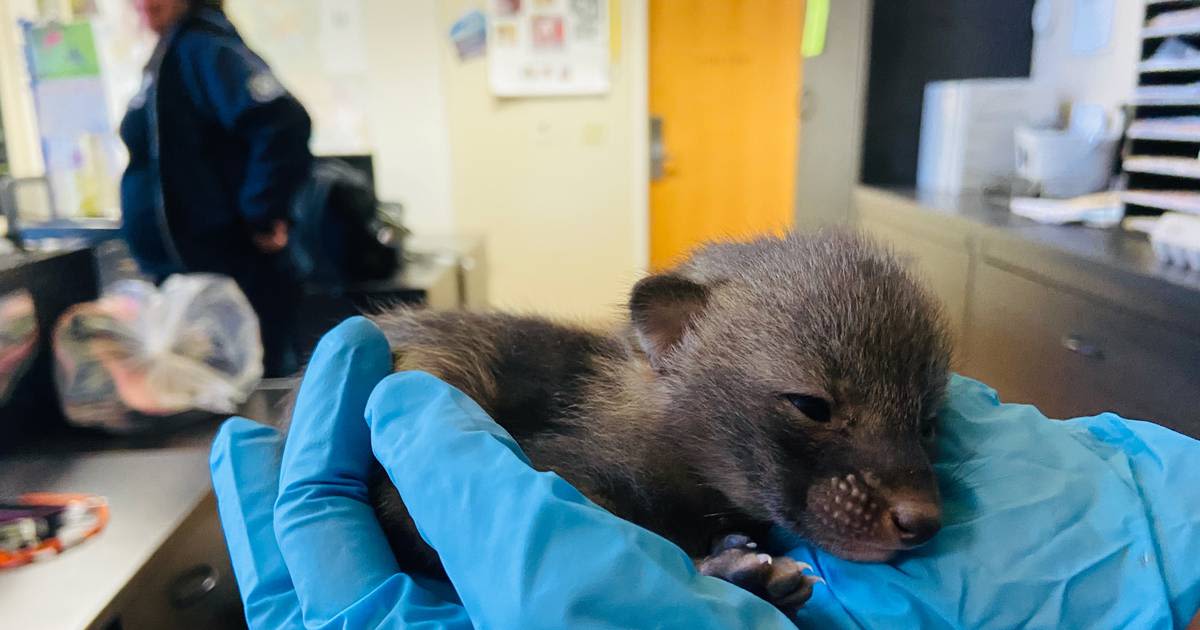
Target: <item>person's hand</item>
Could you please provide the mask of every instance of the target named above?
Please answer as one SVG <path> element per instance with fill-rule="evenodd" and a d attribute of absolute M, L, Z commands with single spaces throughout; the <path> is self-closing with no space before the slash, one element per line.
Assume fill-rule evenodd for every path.
<path fill-rule="evenodd" d="M 269 231 L 252 235 L 252 238 L 255 244 L 262 252 L 270 254 L 280 252 L 287 246 L 289 238 L 289 228 L 287 222 L 281 220 L 277 220 L 272 223 Z"/>
<path fill-rule="evenodd" d="M 511 437 L 461 392 L 425 373 L 389 375 L 392 360 L 382 333 L 365 319 L 355 318 L 340 325 L 320 342 L 303 383 L 286 443 L 277 431 L 240 418 L 228 421 L 215 440 L 211 464 L 220 513 L 250 628 L 314 627 L 546 628 L 681 627 L 694 628 L 794 628 L 773 606 L 730 584 L 698 575 L 684 552 L 672 544 L 595 506 L 558 476 L 533 470 Z M 378 459 L 396 484 L 424 539 L 436 549 L 453 584 L 400 573 L 367 497 L 367 479 L 374 459 Z"/>

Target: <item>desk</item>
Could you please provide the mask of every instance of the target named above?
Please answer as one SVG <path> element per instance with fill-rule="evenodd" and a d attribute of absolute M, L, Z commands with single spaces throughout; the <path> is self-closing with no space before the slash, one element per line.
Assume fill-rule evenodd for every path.
<path fill-rule="evenodd" d="M 0 494 L 8 495 L 35 490 L 92 493 L 108 497 L 111 521 L 101 534 L 47 561 L 0 572 L 0 608 L 5 628 L 41 629 L 112 628 L 227 628 L 243 624 L 241 609 L 220 530 L 209 480 L 207 445 L 176 448 L 77 454 L 17 455 L 0 458 Z M 189 587 L 180 578 L 187 570 L 197 566 L 209 566 L 218 579 L 214 589 L 189 604 L 171 601 Z"/>

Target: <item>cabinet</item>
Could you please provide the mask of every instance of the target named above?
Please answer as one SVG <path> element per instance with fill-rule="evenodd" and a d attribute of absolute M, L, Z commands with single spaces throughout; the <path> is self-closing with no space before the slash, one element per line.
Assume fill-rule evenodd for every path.
<path fill-rule="evenodd" d="M 1012 392 L 1037 403 L 1051 417 L 1068 417 L 1114 411 L 1125 417 L 1151 420 L 1182 432 L 1200 436 L 1200 379 L 1196 378 L 1200 362 L 1200 342 L 1147 320 L 1118 310 L 1116 306 L 1047 286 L 1020 273 L 984 263 L 978 270 L 972 301 L 973 333 L 967 339 L 969 355 L 986 359 L 975 362 L 976 376 L 1003 392 Z"/>
<path fill-rule="evenodd" d="M 245 627 L 243 610 L 216 508 L 215 498 L 210 494 L 184 522 L 126 587 L 114 606 L 115 612 L 107 627 L 127 630 L 161 628 L 173 628 L 178 630 L 222 628 L 233 629 Z"/>
<path fill-rule="evenodd" d="M 1074 227 L 1039 226 L 989 205 L 980 198 L 925 197 L 862 186 L 856 191 L 855 204 L 860 227 L 905 258 L 944 304 L 956 335 L 956 370 L 993 386 L 1004 401 L 1034 404 L 1050 417 L 1067 418 L 1112 411 L 1128 418 L 1148 420 L 1200 438 L 1200 277 L 1157 266 L 1142 236 Z"/>

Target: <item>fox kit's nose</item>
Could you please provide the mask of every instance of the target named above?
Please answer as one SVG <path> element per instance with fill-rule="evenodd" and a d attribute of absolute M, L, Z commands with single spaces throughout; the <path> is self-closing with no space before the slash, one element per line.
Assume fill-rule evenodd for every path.
<path fill-rule="evenodd" d="M 941 509 L 938 505 L 927 501 L 907 500 L 902 500 L 894 503 L 890 510 L 892 522 L 902 542 L 909 546 L 916 546 L 925 543 L 930 539 L 940 530 L 942 523 Z"/>

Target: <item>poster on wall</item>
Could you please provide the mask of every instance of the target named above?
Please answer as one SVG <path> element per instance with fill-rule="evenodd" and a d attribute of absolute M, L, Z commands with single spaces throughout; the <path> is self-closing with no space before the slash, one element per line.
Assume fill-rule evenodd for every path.
<path fill-rule="evenodd" d="M 486 52 L 486 17 L 479 10 L 473 10 L 464 15 L 452 25 L 450 33 L 451 39 L 454 44 L 460 61 L 464 61 L 483 56 Z"/>
<path fill-rule="evenodd" d="M 116 218 L 119 213 L 118 192 L 115 183 L 119 177 L 123 157 L 107 106 L 108 98 L 91 21 L 82 20 L 76 22 L 22 23 L 33 98 L 45 169 L 55 213 L 62 218 Z"/>
<path fill-rule="evenodd" d="M 489 6 L 489 74 L 491 87 L 495 95 L 509 97 L 603 94 L 610 90 L 609 63 L 609 0 L 491 0 Z"/>

